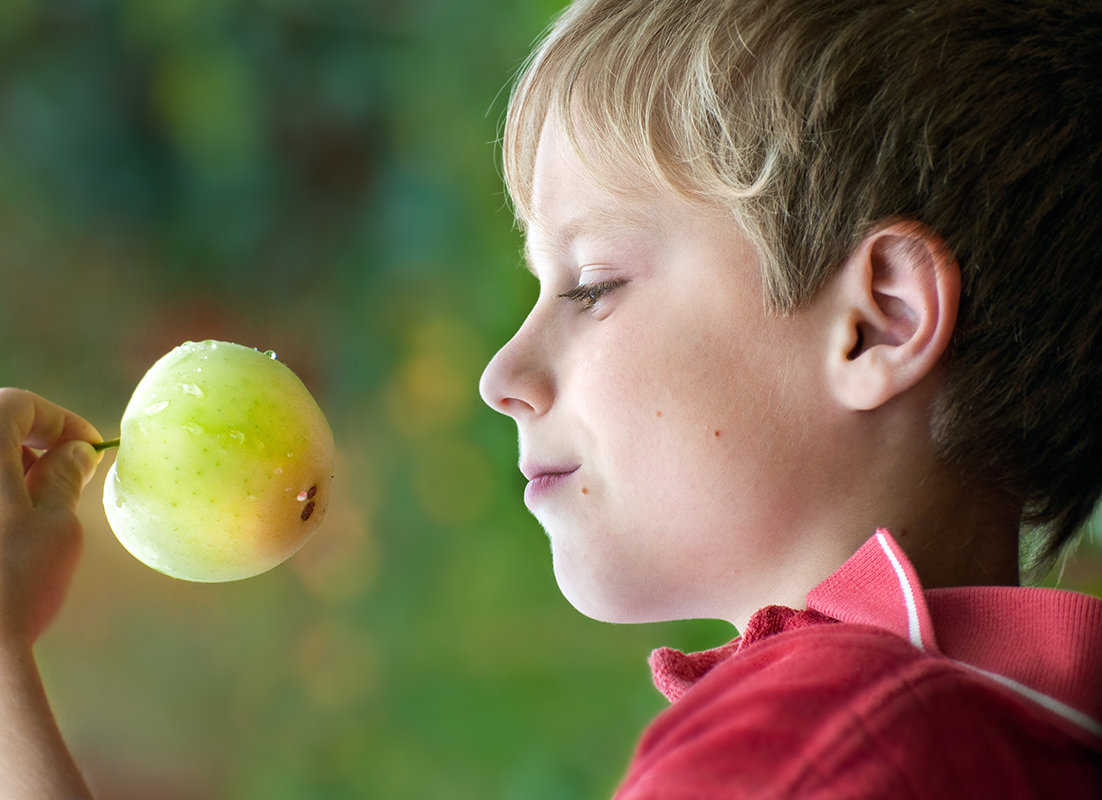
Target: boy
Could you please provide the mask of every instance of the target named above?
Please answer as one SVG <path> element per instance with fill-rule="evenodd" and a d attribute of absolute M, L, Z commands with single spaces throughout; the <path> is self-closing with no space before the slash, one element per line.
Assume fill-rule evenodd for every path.
<path fill-rule="evenodd" d="M 1102 601 L 1074 593 L 1018 587 L 1018 530 L 1037 530 L 1036 566 L 1047 565 L 1085 522 L 1100 492 L 1100 446 L 1094 399 L 1102 388 L 1099 306 L 1085 289 L 1098 255 L 1099 14 L 1086 4 L 774 0 L 590 0 L 570 7 L 529 63 L 511 102 L 504 142 L 506 176 L 541 295 L 520 330 L 487 367 L 480 390 L 488 403 L 517 421 L 527 504 L 550 535 L 556 578 L 568 599 L 587 615 L 616 622 L 711 616 L 732 621 L 742 638 L 707 653 L 655 652 L 655 682 L 675 702 L 646 732 L 616 797 L 1098 797 L 1102 788 Z M 55 604 L 74 550 L 72 505 L 93 465 L 91 427 L 31 394 L 0 393 L 4 474 L 0 523 L 0 715 L 0 771 L 24 776 L 25 796 L 85 796 L 50 718 L 29 649 Z M 46 452 L 23 462 L 26 444 Z M 65 557 L 46 561 L 52 542 Z"/>
<path fill-rule="evenodd" d="M 1096 399 L 1102 392 L 1101 308 L 1088 287 L 1098 265 L 1102 19 L 1094 3 L 756 0 L 582 0 L 568 9 L 530 60 L 512 98 L 504 135 L 505 175 L 541 292 L 528 318 L 486 369 L 481 388 L 485 401 L 517 422 L 526 503 L 549 533 L 557 582 L 569 600 L 586 615 L 621 623 L 705 616 L 730 620 L 744 635 L 727 647 L 691 656 L 660 650 L 651 657 L 657 683 L 675 704 L 647 730 L 617 797 L 1102 797 L 1102 600 L 1077 594 L 1018 587 L 1019 528 L 1034 529 L 1033 567 L 1046 566 L 1088 517 L 1099 495 L 1102 459 Z"/>

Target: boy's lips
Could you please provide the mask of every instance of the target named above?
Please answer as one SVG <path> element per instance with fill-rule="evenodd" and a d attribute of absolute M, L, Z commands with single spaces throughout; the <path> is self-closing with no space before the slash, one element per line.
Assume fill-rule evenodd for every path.
<path fill-rule="evenodd" d="M 537 500 L 552 491 L 568 479 L 579 469 L 580 465 L 547 465 L 524 463 L 520 467 L 522 473 L 528 481 L 524 494 L 525 504 L 531 509 Z"/>

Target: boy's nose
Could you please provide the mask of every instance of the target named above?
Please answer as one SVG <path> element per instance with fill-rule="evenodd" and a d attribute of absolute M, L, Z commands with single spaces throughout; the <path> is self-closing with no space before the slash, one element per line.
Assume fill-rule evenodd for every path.
<path fill-rule="evenodd" d="M 497 411 L 517 419 L 531 415 L 540 416 L 550 408 L 554 396 L 553 379 L 540 354 L 538 339 L 523 327 L 503 346 L 491 360 L 481 376 L 479 387 L 480 393 L 485 403 Z"/>

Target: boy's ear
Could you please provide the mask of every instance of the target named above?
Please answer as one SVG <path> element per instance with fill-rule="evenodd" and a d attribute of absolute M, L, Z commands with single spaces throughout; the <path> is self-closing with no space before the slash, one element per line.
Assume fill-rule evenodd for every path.
<path fill-rule="evenodd" d="M 831 293 L 832 307 L 828 377 L 836 399 L 854 410 L 872 410 L 916 385 L 935 368 L 947 348 L 955 326 L 960 293 L 960 269 L 955 257 L 943 240 L 927 227 L 915 222 L 896 222 L 874 230 L 854 249 L 835 278 Z"/>

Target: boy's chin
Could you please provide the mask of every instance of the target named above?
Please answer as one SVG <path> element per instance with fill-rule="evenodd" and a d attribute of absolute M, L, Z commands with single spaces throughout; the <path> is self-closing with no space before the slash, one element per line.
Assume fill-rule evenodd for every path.
<path fill-rule="evenodd" d="M 623 592 L 616 591 L 616 585 L 589 576 L 583 577 L 561 569 L 556 565 L 555 576 L 560 592 L 575 610 L 595 621 L 618 624 L 635 624 L 665 621 L 676 618 L 676 615 L 664 614 L 654 606 L 654 596 L 646 597 L 634 587 L 631 591 Z"/>

